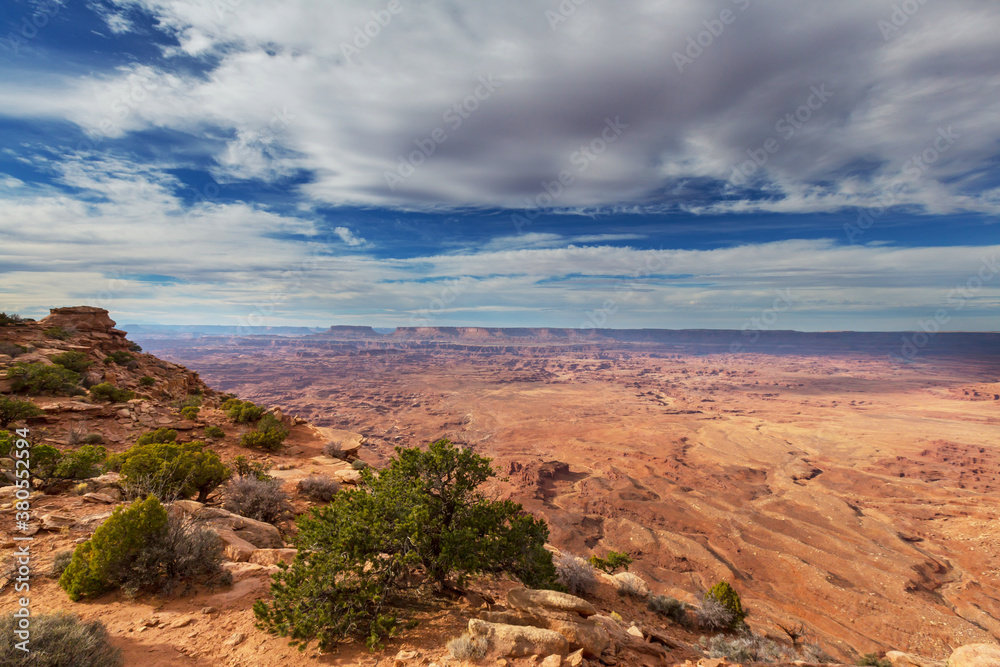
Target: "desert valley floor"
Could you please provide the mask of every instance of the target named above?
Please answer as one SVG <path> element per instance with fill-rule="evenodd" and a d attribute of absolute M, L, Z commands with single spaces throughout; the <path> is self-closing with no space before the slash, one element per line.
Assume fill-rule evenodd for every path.
<path fill-rule="evenodd" d="M 458 340 L 374 341 L 363 335 L 221 337 L 137 336 L 147 351 L 197 370 L 211 386 L 303 416 L 320 425 L 361 432 L 368 440 L 362 458 L 383 462 L 395 445 L 415 445 L 446 437 L 491 457 L 508 478 L 497 489 L 548 520 L 554 545 L 582 556 L 624 549 L 636 558 L 635 568 L 656 591 L 692 601 L 698 592 L 724 578 L 732 582 L 750 605 L 752 626 L 773 632 L 800 619 L 814 638 L 842 653 L 897 649 L 943 658 L 956 646 L 1000 637 L 1000 367 L 994 351 L 936 355 L 929 351 L 906 365 L 877 350 L 786 351 L 780 355 L 750 346 L 740 353 L 649 344 Z"/>

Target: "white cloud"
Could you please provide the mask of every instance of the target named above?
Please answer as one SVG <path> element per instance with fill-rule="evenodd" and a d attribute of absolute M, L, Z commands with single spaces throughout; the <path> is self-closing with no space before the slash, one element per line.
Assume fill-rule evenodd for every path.
<path fill-rule="evenodd" d="M 130 11 L 146 10 L 181 41 L 183 52 L 219 59 L 207 77 L 136 66 L 110 76 L 6 84 L 0 89 L 16 114 L 56 114 L 109 137 L 152 126 L 197 133 L 220 128 L 235 138 L 217 151 L 221 177 L 277 179 L 301 169 L 315 176 L 300 190 L 316 202 L 426 208 L 455 205 L 523 207 L 566 169 L 575 179 L 554 199 L 554 206 L 677 205 L 696 211 L 824 211 L 846 206 L 872 206 L 899 184 L 893 201 L 936 213 L 960 210 L 1000 212 L 996 185 L 983 178 L 1000 142 L 1000 84 L 991 64 L 1000 60 L 1000 6 L 965 0 L 926 4 L 886 41 L 877 22 L 890 19 L 896 3 L 889 0 L 794 0 L 782 3 L 735 3 L 730 0 L 624 0 L 612 4 L 585 3 L 553 32 L 546 17 L 547 4 L 516 0 L 497 5 L 446 0 L 408 3 L 347 63 L 344 53 L 381 7 L 364 2 L 169 0 L 119 0 Z M 749 183 L 769 197 L 751 201 L 740 187 L 716 189 L 771 138 L 779 143 Z M 724 8 L 735 11 L 735 20 L 680 73 L 674 59 Z M 446 139 L 392 190 L 385 179 L 440 127 Z M 910 160 L 933 147 L 939 128 L 951 127 L 961 138 L 914 179 Z M 618 117 L 629 127 L 594 160 L 587 158 L 586 146 L 600 147 L 605 120 Z M 832 93 L 800 128 L 781 121 L 808 104 L 815 86 Z M 291 116 L 285 126 L 263 139 L 276 114 Z M 499 85 L 489 91 L 481 82 L 491 78 Z"/>

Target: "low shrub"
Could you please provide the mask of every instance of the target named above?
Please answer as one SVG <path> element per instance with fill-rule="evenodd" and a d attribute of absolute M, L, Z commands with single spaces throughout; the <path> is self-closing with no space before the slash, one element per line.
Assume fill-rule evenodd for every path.
<path fill-rule="evenodd" d="M 197 407 L 191 406 L 181 408 L 180 413 L 181 417 L 187 420 L 196 420 L 198 416 L 200 409 Z"/>
<path fill-rule="evenodd" d="M 105 625 L 99 621 L 84 622 L 76 616 L 63 612 L 52 614 L 31 614 L 30 642 L 26 646 L 31 653 L 26 653 L 18 648 L 15 632 L 19 625 L 13 614 L 6 614 L 0 618 L 0 634 L 6 638 L 0 645 L 0 665 L 20 665 L 34 667 L 123 667 L 125 663 L 121 650 L 113 645 Z"/>
<path fill-rule="evenodd" d="M 723 581 L 717 584 L 704 594 L 704 602 L 708 602 L 712 600 L 716 601 L 730 614 L 731 618 L 729 629 L 735 629 L 743 624 L 745 619 L 748 614 L 742 605 L 741 600 L 738 594 L 728 582 Z M 716 611 L 715 615 L 720 616 Z"/>
<path fill-rule="evenodd" d="M 554 561 L 559 582 L 564 585 L 570 594 L 583 597 L 588 596 L 594 589 L 597 582 L 595 568 L 585 559 L 564 552 L 559 558 Z"/>
<path fill-rule="evenodd" d="M 29 460 L 29 471 L 31 476 L 39 479 L 46 483 L 56 478 L 55 473 L 58 467 L 62 454 L 57 448 L 44 444 L 36 444 L 30 447 Z"/>
<path fill-rule="evenodd" d="M 333 458 L 342 459 L 346 458 L 339 442 L 329 442 L 324 446 L 322 451 L 324 455 Z"/>
<path fill-rule="evenodd" d="M 0 458 L 7 458 L 14 449 L 15 447 L 14 443 L 17 438 L 8 431 L 4 430 L 0 430 Z"/>
<path fill-rule="evenodd" d="M 242 455 L 238 455 L 231 464 L 234 475 L 241 477 L 248 477 L 262 481 L 266 481 L 274 479 L 269 473 L 271 467 L 270 463 L 254 461 Z"/>
<path fill-rule="evenodd" d="M 11 343 L 7 341 L 0 341 L 0 354 L 8 355 L 13 358 L 25 353 L 28 351 L 27 347 L 17 344 Z"/>
<path fill-rule="evenodd" d="M 192 394 L 177 402 L 175 402 L 175 406 L 181 409 L 190 408 L 200 408 L 202 404 L 202 396 L 199 394 Z"/>
<path fill-rule="evenodd" d="M 260 420 L 263 416 L 265 412 L 264 408 L 248 401 L 242 401 L 238 399 L 230 399 L 222 404 L 222 408 L 226 413 L 228 418 L 235 423 L 248 423 Z"/>
<path fill-rule="evenodd" d="M 282 488 L 282 482 L 272 479 L 262 480 L 249 476 L 238 476 L 230 480 L 226 486 L 223 508 L 233 513 L 259 521 L 274 524 L 293 515 L 292 508 L 287 495 Z"/>
<path fill-rule="evenodd" d="M 329 502 L 341 488 L 341 484 L 329 476 L 323 475 L 311 475 L 298 482 L 297 488 L 300 493 L 315 501 Z"/>
<path fill-rule="evenodd" d="M 54 470 L 53 476 L 60 479 L 75 480 L 92 478 L 101 474 L 102 466 L 107 457 L 107 452 L 104 447 L 98 446 L 85 445 L 74 451 L 63 452 Z"/>
<path fill-rule="evenodd" d="M 371 466 L 367 463 L 359 459 L 352 462 L 352 469 L 360 471 L 366 469 Z"/>
<path fill-rule="evenodd" d="M 48 365 L 40 362 L 32 363 L 17 362 L 8 369 L 8 376 L 12 381 L 12 388 L 14 392 L 25 393 L 32 395 L 45 394 L 67 394 L 74 393 L 81 379 L 80 374 L 57 365 Z"/>
<path fill-rule="evenodd" d="M 123 366 L 128 366 L 136 362 L 136 358 L 131 354 L 124 351 L 118 350 L 106 356 L 103 360 L 105 364 L 113 364 Z"/>
<path fill-rule="evenodd" d="M 140 386 L 146 387 L 150 387 L 154 385 L 156 381 L 154 377 L 148 376 L 142 376 L 139 380 Z"/>
<path fill-rule="evenodd" d="M 116 387 L 108 382 L 102 382 L 90 388 L 91 397 L 95 400 L 114 403 L 123 403 L 133 399 L 135 396 L 134 392 Z"/>
<path fill-rule="evenodd" d="M 668 596 L 650 594 L 647 600 L 647 606 L 649 610 L 657 613 L 680 625 L 684 626 L 688 625 L 688 618 L 687 613 L 688 605 L 681 601 Z"/>
<path fill-rule="evenodd" d="M 131 596 L 140 592 L 168 593 L 179 581 L 205 580 L 211 582 L 224 579 L 222 564 L 222 545 L 216 536 L 177 515 L 169 517 L 166 509 L 153 495 L 124 507 L 115 508 L 111 516 L 95 531 L 94 536 L 77 547 L 69 564 L 59 579 L 59 583 L 73 601 L 96 596 L 119 587 Z"/>
<path fill-rule="evenodd" d="M 210 438 L 217 439 L 225 437 L 225 431 L 220 427 L 213 425 L 211 425 L 204 428 L 204 435 Z"/>
<path fill-rule="evenodd" d="M 9 314 L 5 312 L 0 312 L 0 326 L 4 326 L 21 324 L 24 320 L 18 314 L 14 313 Z"/>
<path fill-rule="evenodd" d="M 447 648 L 451 656 L 456 660 L 477 661 L 485 658 L 489 647 L 488 640 L 484 637 L 472 637 L 469 633 L 465 633 L 459 637 L 454 638 L 447 642 Z"/>
<path fill-rule="evenodd" d="M 260 420 L 254 430 L 243 434 L 240 439 L 239 444 L 243 447 L 254 447 L 272 451 L 278 450 L 288 435 L 288 430 L 280 421 L 270 414 L 265 414 Z"/>
<path fill-rule="evenodd" d="M 876 653 L 870 653 L 865 655 L 858 661 L 858 665 L 866 667 L 892 667 L 891 662 L 887 659 L 882 658 Z"/>
<path fill-rule="evenodd" d="M 753 662 L 769 663 L 790 661 L 798 657 L 793 650 L 774 641 L 755 634 L 733 637 L 719 634 L 705 641 L 702 637 L 701 644 L 703 649 L 710 658 L 726 658 L 731 661 L 740 663 Z"/>
<path fill-rule="evenodd" d="M 152 494 L 166 502 L 182 497 L 196 496 L 199 502 L 206 502 L 212 492 L 229 478 L 230 472 L 216 452 L 206 448 L 202 441 L 195 441 L 188 443 L 167 442 L 163 443 L 136 444 L 124 453 L 112 455 L 108 461 L 108 468 L 120 471 L 123 488 L 130 499 Z"/>
<path fill-rule="evenodd" d="M 31 401 L 0 395 L 0 428 L 6 428 L 9 424 L 34 417 L 40 416 L 44 413 Z"/>
<path fill-rule="evenodd" d="M 59 579 L 71 561 L 75 549 L 66 549 L 56 553 L 54 557 L 49 575 L 52 578 Z"/>
<path fill-rule="evenodd" d="M 154 443 L 165 443 L 177 441 L 178 431 L 167 428 L 160 428 L 155 430 L 144 433 L 136 441 L 135 445 L 144 445 Z"/>
<path fill-rule="evenodd" d="M 54 356 L 50 358 L 52 362 L 67 369 L 80 374 L 84 373 L 91 365 L 92 363 L 83 352 L 75 351 L 68 351 Z"/>
<path fill-rule="evenodd" d="M 69 340 L 73 336 L 75 332 L 61 326 L 55 326 L 44 329 L 43 333 L 50 338 L 54 338 L 60 340 Z"/>
<path fill-rule="evenodd" d="M 733 613 L 719 601 L 714 598 L 706 597 L 695 611 L 695 617 L 697 625 L 704 630 L 714 631 L 731 629 L 736 626 L 735 617 Z"/>
<path fill-rule="evenodd" d="M 81 439 L 81 443 L 91 445 L 96 445 L 104 443 L 104 438 L 102 434 L 94 432 L 86 435 Z"/>
<path fill-rule="evenodd" d="M 626 553 L 622 552 L 610 551 L 606 558 L 601 558 L 595 555 L 589 559 L 590 564 L 599 569 L 609 574 L 613 574 L 615 570 L 620 568 L 627 572 L 629 566 L 633 561 L 631 557 Z"/>
<path fill-rule="evenodd" d="M 142 352 L 142 348 L 139 344 L 134 342 L 130 342 L 128 347 L 129 351 L 133 352 L 138 353 Z"/>

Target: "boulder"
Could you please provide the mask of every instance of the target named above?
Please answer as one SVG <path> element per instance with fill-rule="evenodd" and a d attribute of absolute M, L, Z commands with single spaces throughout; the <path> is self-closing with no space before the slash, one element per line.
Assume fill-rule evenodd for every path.
<path fill-rule="evenodd" d="M 492 650 L 502 655 L 513 657 L 522 657 L 535 654 L 544 655 L 556 654 L 565 656 L 569 651 L 568 641 L 560 634 L 550 630 L 526 626 L 517 626 L 491 623 L 478 619 L 470 619 L 469 624 L 469 632 L 472 637 L 483 637 L 488 641 Z"/>
<path fill-rule="evenodd" d="M 547 612 L 564 612 L 575 613 L 583 617 L 594 616 L 598 612 L 593 605 L 585 600 L 568 594 L 549 590 L 536 590 L 524 588 L 514 588 L 509 591 L 507 597 L 509 605 L 514 608 L 529 613 L 547 616 Z"/>
<path fill-rule="evenodd" d="M 886 653 L 885 657 L 893 667 L 945 667 L 945 663 L 941 661 L 936 661 L 912 654 L 905 653 L 897 651 L 891 651 Z"/>
<path fill-rule="evenodd" d="M 599 658 L 605 650 L 611 646 L 611 637 L 605 628 L 597 622 L 589 619 L 582 619 L 577 622 L 558 620 L 548 620 L 547 629 L 556 631 L 566 639 L 572 649 L 581 650 L 590 658 Z"/>
<path fill-rule="evenodd" d="M 947 667 L 1000 667 L 1000 645 L 992 644 L 974 644 L 960 647 L 953 652 L 947 663 Z"/>
<path fill-rule="evenodd" d="M 364 435 L 348 431 L 316 426 L 311 426 L 312 429 L 319 439 L 323 440 L 327 444 L 331 443 L 336 445 L 340 452 L 340 458 L 351 458 L 356 457 L 358 451 L 364 443 Z"/>
<path fill-rule="evenodd" d="M 337 481 L 346 484 L 358 484 L 361 479 L 361 472 L 352 468 L 335 469 L 329 474 Z"/>
<path fill-rule="evenodd" d="M 238 537 L 233 531 L 225 529 L 217 529 L 213 531 L 223 544 L 223 555 L 227 560 L 235 562 L 248 562 L 253 555 L 258 549 L 252 544 Z"/>
<path fill-rule="evenodd" d="M 623 590 L 628 594 L 638 597 L 644 597 L 648 595 L 650 591 L 647 583 L 639 576 L 631 572 L 623 572 L 613 575 L 613 577 L 619 590 Z"/>
<path fill-rule="evenodd" d="M 249 562 L 265 566 L 277 565 L 283 563 L 290 565 L 293 561 L 298 551 L 293 548 L 282 548 L 280 549 L 258 549 L 251 554 Z"/>
<path fill-rule="evenodd" d="M 41 516 L 41 527 L 46 530 L 53 531 L 68 529 L 74 526 L 77 522 L 74 517 L 67 515 L 55 513 L 52 513 Z"/>
<path fill-rule="evenodd" d="M 232 533 L 237 538 L 252 545 L 256 549 L 279 549 L 284 547 L 284 543 L 277 528 L 270 524 L 243 517 L 219 508 L 207 507 L 194 501 L 182 500 L 172 503 L 172 509 L 180 511 L 197 524 L 220 535 L 227 544 L 232 543 L 228 533 Z"/>
<path fill-rule="evenodd" d="M 115 498 L 108 494 L 95 492 L 83 494 L 83 502 L 87 502 L 103 504 L 113 504 L 119 501 Z"/>

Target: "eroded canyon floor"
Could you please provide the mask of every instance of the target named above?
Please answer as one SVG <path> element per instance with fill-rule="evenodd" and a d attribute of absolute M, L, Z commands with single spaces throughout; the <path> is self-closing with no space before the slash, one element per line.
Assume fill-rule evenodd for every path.
<path fill-rule="evenodd" d="M 181 338 L 135 336 L 149 351 L 198 371 L 212 387 L 281 408 L 321 425 L 360 432 L 367 436 L 366 459 L 383 460 L 395 445 L 425 444 L 444 436 L 491 457 L 509 479 L 497 488 L 548 520 L 554 545 L 582 556 L 625 549 L 655 591 L 688 600 L 721 579 L 732 581 L 751 609 L 750 625 L 780 634 L 779 627 L 801 620 L 814 638 L 843 654 L 898 649 L 945 659 L 955 646 L 1000 638 L 1000 365 L 995 357 L 922 355 L 905 365 L 883 353 L 849 352 L 765 354 L 751 348 L 741 354 L 677 352 L 651 344 L 573 345 L 534 343 L 495 345 L 443 345 L 426 341 L 376 343 L 315 337 Z"/>

